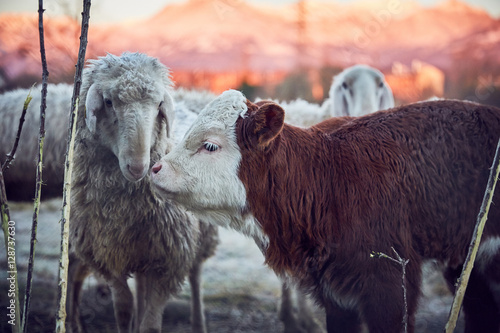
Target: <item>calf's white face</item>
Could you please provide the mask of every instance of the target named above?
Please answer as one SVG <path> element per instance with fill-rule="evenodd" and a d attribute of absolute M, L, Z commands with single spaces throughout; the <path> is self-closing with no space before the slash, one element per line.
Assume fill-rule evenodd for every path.
<path fill-rule="evenodd" d="M 160 195 L 175 200 L 199 215 L 203 213 L 204 217 L 213 218 L 217 224 L 227 225 L 237 223 L 245 223 L 240 219 L 245 219 L 242 214 L 246 204 L 246 193 L 245 188 L 238 176 L 238 169 L 241 159 L 241 155 L 237 142 L 235 128 L 237 119 L 244 116 L 247 111 L 246 98 L 238 91 L 228 90 L 206 106 L 180 143 L 168 154 L 152 167 L 152 179 Z M 232 221 L 235 217 L 241 220 L 238 222 Z"/>

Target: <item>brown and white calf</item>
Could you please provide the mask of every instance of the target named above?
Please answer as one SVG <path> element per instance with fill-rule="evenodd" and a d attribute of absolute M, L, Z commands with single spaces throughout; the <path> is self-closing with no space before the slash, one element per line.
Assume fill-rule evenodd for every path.
<path fill-rule="evenodd" d="M 401 281 L 401 267 L 391 261 L 370 257 L 373 252 L 392 254 L 392 248 L 409 261 L 406 272 L 409 332 L 414 331 L 414 316 L 420 291 L 422 261 L 429 258 L 441 261 L 447 268 L 445 273 L 450 286 L 454 285 L 464 262 L 500 133 L 500 109 L 461 101 L 437 101 L 414 104 L 357 118 L 328 120 L 306 130 L 283 124 L 284 112 L 279 105 L 272 103 L 251 104 L 240 92 L 230 90 L 224 93 L 205 108 L 179 145 L 152 168 L 152 179 L 161 194 L 182 204 L 212 223 L 236 229 L 264 244 L 266 261 L 279 275 L 290 275 L 325 306 L 328 332 L 358 332 L 365 323 L 370 332 L 402 332 L 405 309 Z M 464 302 L 466 332 L 500 332 L 500 206 L 492 204 L 479 253 Z M 500 197 L 496 194 L 492 202 L 500 202 Z"/>

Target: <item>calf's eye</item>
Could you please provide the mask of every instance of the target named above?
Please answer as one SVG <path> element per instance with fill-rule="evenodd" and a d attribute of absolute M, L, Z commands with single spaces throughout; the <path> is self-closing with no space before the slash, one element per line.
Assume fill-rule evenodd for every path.
<path fill-rule="evenodd" d="M 217 144 L 207 141 L 206 140 L 203 144 L 203 148 L 207 151 L 209 152 L 213 152 L 219 149 L 219 146 Z"/>

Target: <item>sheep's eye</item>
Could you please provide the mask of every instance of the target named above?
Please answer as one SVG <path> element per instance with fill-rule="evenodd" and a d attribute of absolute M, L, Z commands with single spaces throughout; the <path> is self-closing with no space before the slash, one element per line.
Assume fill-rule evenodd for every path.
<path fill-rule="evenodd" d="M 219 146 L 211 142 L 207 141 L 203 143 L 203 147 L 206 151 L 211 152 L 213 152 L 219 149 Z"/>
<path fill-rule="evenodd" d="M 380 89 L 381 88 L 385 85 L 384 84 L 381 80 L 378 85 Z"/>
<path fill-rule="evenodd" d="M 105 99 L 104 101 L 107 107 L 112 107 L 112 101 L 109 99 Z"/>
<path fill-rule="evenodd" d="M 348 89 L 347 83 L 345 81 L 344 83 L 343 81 L 342 86 L 344 89 Z"/>
<path fill-rule="evenodd" d="M 161 108 L 163 104 L 163 101 L 159 103 L 158 110 L 158 115 L 160 118 L 164 118 L 166 117 L 164 113 Z"/>

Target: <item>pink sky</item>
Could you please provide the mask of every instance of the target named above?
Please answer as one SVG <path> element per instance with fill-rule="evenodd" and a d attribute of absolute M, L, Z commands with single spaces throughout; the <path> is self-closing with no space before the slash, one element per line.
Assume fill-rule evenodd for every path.
<path fill-rule="evenodd" d="M 188 0 L 141 0 L 139 7 L 134 1 L 110 0 L 101 0 L 97 1 L 93 1 L 91 12 L 91 20 L 97 23 L 114 22 L 126 20 L 132 20 L 143 19 L 151 16 L 168 4 Z M 82 1 L 68 0 L 45 0 L 46 14 L 54 16 L 61 14 L 61 9 L 63 4 L 67 4 L 68 10 L 76 16 L 80 16 Z M 38 7 L 38 2 L 31 0 L 18 0 L 14 1 L 0 1 L 0 12 L 36 12 Z M 463 0 L 473 6 L 481 8 L 489 12 L 493 17 L 500 18 L 500 0 Z M 248 3 L 274 3 L 279 4 L 296 2 L 296 0 L 273 0 L 269 1 L 261 0 L 246 0 Z M 219 1 L 223 4 L 236 5 L 240 2 L 245 0 L 215 0 Z M 440 2 L 439 0 L 417 0 L 424 5 L 434 5 Z M 338 0 L 335 2 L 346 3 L 351 3 L 356 2 L 351 0 Z"/>

